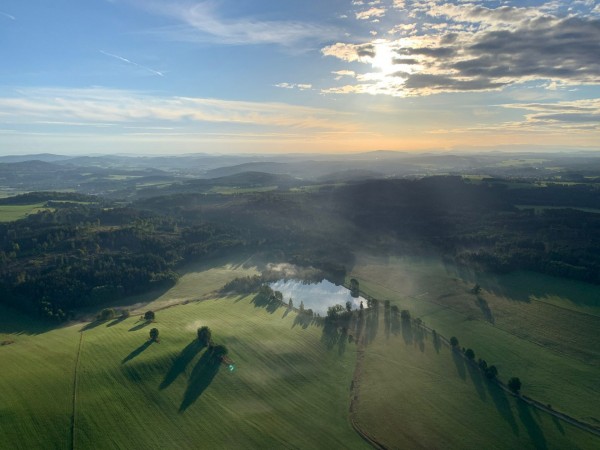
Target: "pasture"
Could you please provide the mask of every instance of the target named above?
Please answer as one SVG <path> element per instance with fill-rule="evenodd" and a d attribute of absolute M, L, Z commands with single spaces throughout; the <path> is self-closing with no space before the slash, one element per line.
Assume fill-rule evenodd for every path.
<path fill-rule="evenodd" d="M 457 336 L 461 347 L 474 349 L 476 358 L 482 358 L 499 368 L 499 378 L 505 382 L 515 375 L 523 381 L 523 393 L 592 425 L 600 424 L 600 387 L 596 381 L 600 374 L 600 334 L 600 312 L 597 302 L 598 287 L 574 282 L 565 282 L 575 296 L 571 297 L 562 280 L 554 279 L 553 283 L 546 277 L 536 281 L 534 274 L 520 274 L 480 281 L 484 289 L 477 295 L 472 292 L 473 283 L 466 274 L 459 275 L 455 269 L 434 260 L 387 260 L 362 258 L 351 273 L 360 281 L 361 290 L 379 299 L 388 299 L 401 308 L 409 310 L 413 318 L 421 318 L 425 324 L 447 337 Z"/>

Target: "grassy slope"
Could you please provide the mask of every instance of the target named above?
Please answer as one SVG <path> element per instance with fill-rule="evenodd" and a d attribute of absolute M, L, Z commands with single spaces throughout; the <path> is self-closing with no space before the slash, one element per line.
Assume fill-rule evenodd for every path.
<path fill-rule="evenodd" d="M 8 222 L 17 220 L 42 210 L 47 210 L 52 209 L 44 207 L 44 203 L 37 203 L 39 204 L 21 205 L 0 205 L 0 222 Z"/>
<path fill-rule="evenodd" d="M 355 353 L 327 349 L 321 341 L 321 328 L 313 326 L 305 328 L 295 322 L 296 314 L 281 308 L 272 313 L 251 303 L 250 298 L 238 299 L 230 298 L 192 303 L 160 311 L 153 327 L 159 328 L 162 342 L 145 346 L 150 326 L 140 326 L 137 317 L 101 324 L 84 330 L 79 372 L 75 448 L 290 448 L 364 448 L 365 444 L 348 424 L 349 387 L 355 362 Z M 5 372 L 0 382 L 3 424 L 0 436 L 0 448 L 68 448 L 74 361 L 81 324 L 39 335 L 10 335 L 16 344 L 0 347 L 0 359 Z M 207 368 L 204 350 L 191 346 L 197 327 L 206 324 L 212 328 L 215 341 L 226 344 L 237 367 L 232 374 L 222 365 L 216 374 Z"/>
<path fill-rule="evenodd" d="M 519 296 L 515 291 L 513 298 L 504 297 L 496 288 L 496 293 L 484 292 L 481 296 L 490 310 L 484 313 L 475 295 L 468 292 L 467 285 L 436 267 L 415 262 L 388 261 L 384 264 L 370 259 L 367 264 L 358 264 L 353 273 L 361 282 L 361 288 L 377 298 L 390 299 L 402 308 L 409 309 L 414 317 L 421 317 L 427 325 L 448 337 L 454 335 L 458 337 L 462 346 L 474 348 L 477 357 L 481 357 L 500 368 L 500 378 L 505 381 L 512 376 L 519 376 L 523 382 L 523 392 L 564 412 L 591 423 L 600 417 L 600 387 L 595 382 L 600 374 L 598 359 L 598 315 L 589 314 L 598 310 L 589 304 L 579 307 L 575 302 L 569 302 L 568 309 L 557 307 L 561 304 L 566 307 L 567 299 L 557 298 L 548 303 L 536 301 L 525 302 L 513 300 Z"/>
<path fill-rule="evenodd" d="M 431 335 L 426 334 L 423 342 L 415 339 L 415 329 L 410 333 L 386 334 L 382 320 L 376 338 L 366 348 L 358 401 L 355 406 L 358 424 L 388 448 L 493 449 L 519 448 L 592 449 L 600 444 L 599 438 L 559 421 L 516 400 L 482 377 L 479 371 L 468 364 L 444 345 L 434 348 Z"/>
<path fill-rule="evenodd" d="M 0 448 L 68 448 L 66 437 L 69 433 L 72 398 L 73 372 L 79 336 L 75 329 L 50 330 L 42 324 L 32 323 L 31 319 L 0 307 L 0 341 L 14 341 L 13 344 L 0 346 L 0 365 L 2 372 L 0 379 Z"/>
<path fill-rule="evenodd" d="M 328 350 L 320 342 L 321 329 L 313 327 L 294 326 L 295 312 L 283 318 L 284 308 L 272 314 L 261 308 L 255 308 L 248 297 L 238 301 L 230 298 L 185 305 L 159 312 L 155 326 L 161 330 L 161 343 L 144 347 L 149 327 L 138 328 L 133 318 L 111 327 L 99 327 L 85 332 L 80 389 L 77 443 L 82 448 L 105 447 L 117 442 L 125 449 L 142 446 L 194 448 L 201 442 L 204 448 L 285 447 L 289 446 L 333 448 L 362 446 L 362 442 L 349 426 L 347 419 L 348 392 L 354 359 L 352 351 L 342 355 Z M 203 366 L 204 350 L 189 348 L 197 328 L 207 324 L 214 332 L 214 340 L 229 346 L 231 358 L 236 362 L 236 370 L 230 374 L 223 365 L 215 376 Z"/>

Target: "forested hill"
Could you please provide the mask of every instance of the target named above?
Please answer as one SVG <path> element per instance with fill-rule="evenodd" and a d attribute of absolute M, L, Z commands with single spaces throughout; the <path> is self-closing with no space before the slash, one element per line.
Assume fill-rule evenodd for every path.
<path fill-rule="evenodd" d="M 201 181 L 199 192 L 178 193 L 177 187 L 160 189 L 160 195 L 130 203 L 112 203 L 97 196 L 91 197 L 68 194 L 32 193 L 2 201 L 16 205 L 43 201 L 47 207 L 23 219 L 0 224 L 0 301 L 30 312 L 61 319 L 81 307 L 171 284 L 177 279 L 176 269 L 179 263 L 243 248 L 268 252 L 276 259 L 321 269 L 332 279 L 342 280 L 357 252 L 392 255 L 412 253 L 433 253 L 479 270 L 506 271 L 526 269 L 600 284 L 600 191 L 595 184 L 545 186 L 535 182 L 493 179 L 468 181 L 458 177 L 432 177 L 412 180 L 392 179 L 317 185 L 276 189 L 239 189 L 226 195 L 206 191 L 207 184 Z M 262 182 L 273 183 L 273 176 L 243 177 L 259 188 Z M 194 183 L 189 183 L 185 189 L 193 189 Z"/>

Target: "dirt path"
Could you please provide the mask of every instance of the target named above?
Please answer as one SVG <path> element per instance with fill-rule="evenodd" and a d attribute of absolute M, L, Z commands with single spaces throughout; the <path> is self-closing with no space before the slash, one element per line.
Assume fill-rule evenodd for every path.
<path fill-rule="evenodd" d="M 77 401 L 78 379 L 78 373 L 79 367 L 80 357 L 83 341 L 83 335 L 84 333 L 80 331 L 79 333 L 80 335 L 76 357 L 73 379 L 72 407 L 71 421 L 70 426 L 70 449 L 73 450 L 77 447 L 75 445 L 76 443 L 75 435 L 76 429 L 76 407 Z"/>

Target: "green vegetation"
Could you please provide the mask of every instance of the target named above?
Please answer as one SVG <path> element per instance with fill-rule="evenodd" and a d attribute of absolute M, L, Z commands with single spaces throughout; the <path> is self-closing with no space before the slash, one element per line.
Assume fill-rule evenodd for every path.
<path fill-rule="evenodd" d="M 526 384 L 523 393 L 544 403 L 550 403 L 557 409 L 585 422 L 595 424 L 600 415 L 600 386 L 589 381 L 597 378 L 600 368 L 600 337 L 597 332 L 600 322 L 600 308 L 587 304 L 582 310 L 572 301 L 569 309 L 548 303 L 515 296 L 515 291 L 506 291 L 498 278 L 492 292 L 482 283 L 484 290 L 479 296 L 472 293 L 472 283 L 455 278 L 454 268 L 432 259 L 385 260 L 364 257 L 355 267 L 351 275 L 360 280 L 362 291 L 379 298 L 388 298 L 401 307 L 410 310 L 413 316 L 420 318 L 430 327 L 447 337 L 455 335 L 462 346 L 472 348 L 476 354 L 497 368 L 499 380 L 506 382 L 515 371 Z M 535 274 L 530 274 L 530 287 L 535 285 Z M 548 284 L 548 295 L 552 292 L 552 285 Z M 587 289 L 598 289 L 589 285 Z"/>
<path fill-rule="evenodd" d="M 106 448 L 116 445 L 128 448 L 171 447 L 175 441 L 179 448 L 197 448 L 198 442 L 209 448 L 274 448 L 292 445 L 304 448 L 368 448 L 348 424 L 349 387 L 354 367 L 355 351 L 330 350 L 322 340 L 322 328 L 315 326 L 303 327 L 298 324 L 296 314 L 282 306 L 271 313 L 253 302 L 251 297 L 232 297 L 182 305 L 160 311 L 161 343 L 157 345 L 147 340 L 148 332 L 135 315 L 122 321 L 85 327 L 82 338 L 78 375 L 74 434 L 75 448 Z M 0 382 L 0 394 L 3 400 L 3 425 L 0 432 L 0 448 L 69 448 L 71 407 L 74 370 L 81 324 L 38 335 L 9 334 L 16 342 L 0 349 L 2 364 L 6 369 Z M 197 345 L 196 334 L 200 326 L 210 326 L 220 357 L 225 353 L 235 364 L 235 371 L 226 370 L 209 358 L 210 350 Z"/>
<path fill-rule="evenodd" d="M 434 339 L 432 334 L 424 330 L 414 321 L 410 323 L 402 322 L 401 330 L 392 333 L 381 316 L 377 328 L 369 333 L 372 338 L 364 348 L 364 355 L 360 371 L 360 381 L 355 391 L 357 396 L 353 406 L 354 418 L 360 429 L 387 448 L 504 449 L 508 448 L 531 449 L 592 449 L 598 446 L 600 438 L 563 422 L 535 409 L 505 392 L 493 382 L 487 380 L 477 366 L 469 362 L 456 351 Z"/>
<path fill-rule="evenodd" d="M 52 209 L 46 207 L 44 203 L 33 203 L 35 204 L 19 205 L 0 205 L 0 222 L 10 222 L 18 220 L 23 218 L 31 214 L 34 214 L 40 211 L 52 211 Z"/>

